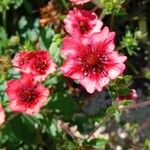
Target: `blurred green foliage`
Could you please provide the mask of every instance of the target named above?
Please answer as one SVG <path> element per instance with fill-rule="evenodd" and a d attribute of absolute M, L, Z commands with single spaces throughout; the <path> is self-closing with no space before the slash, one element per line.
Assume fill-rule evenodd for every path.
<path fill-rule="evenodd" d="M 13 8 L 16 9 L 20 6 L 21 6 L 21 5 L 23 2 L 23 0 L 1 0 L 0 3 L 0 12 L 2 12 L 10 9 L 10 6 L 13 5 Z"/>
<path fill-rule="evenodd" d="M 98 1 L 100 4 L 104 9 L 103 8 L 103 13 L 107 15 L 109 14 L 118 15 L 124 15 L 125 13 L 125 12 L 122 7 L 122 4 L 126 1 L 124 0 L 110 0 L 112 1 L 108 0 L 98 0 Z"/>
<path fill-rule="evenodd" d="M 137 54 L 136 53 L 136 52 L 138 49 L 138 42 L 136 36 L 134 36 L 133 32 L 132 34 L 130 30 L 127 30 L 125 35 L 122 40 L 121 43 L 124 49 L 125 48 L 126 48 L 129 55 Z"/>

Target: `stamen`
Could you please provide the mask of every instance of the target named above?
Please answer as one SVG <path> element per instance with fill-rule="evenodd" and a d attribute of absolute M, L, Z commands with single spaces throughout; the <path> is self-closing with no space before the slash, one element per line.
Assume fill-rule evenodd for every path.
<path fill-rule="evenodd" d="M 82 65 L 83 69 L 83 74 L 84 76 L 88 76 L 90 73 L 94 73 L 94 74 L 98 73 L 102 75 L 103 76 L 107 76 L 108 73 L 106 69 L 105 68 L 108 63 L 108 59 L 107 55 L 101 54 L 96 54 L 99 52 L 97 48 L 94 48 L 90 46 L 92 45 L 87 46 L 89 47 L 89 51 L 86 55 L 84 54 L 81 58 L 81 56 L 77 58 L 78 63 L 81 65 Z"/>
<path fill-rule="evenodd" d="M 19 90 L 18 95 L 20 98 L 20 100 L 26 103 L 34 102 L 37 97 L 37 92 L 35 90 L 35 86 L 33 87 L 23 87 L 20 89 Z"/>

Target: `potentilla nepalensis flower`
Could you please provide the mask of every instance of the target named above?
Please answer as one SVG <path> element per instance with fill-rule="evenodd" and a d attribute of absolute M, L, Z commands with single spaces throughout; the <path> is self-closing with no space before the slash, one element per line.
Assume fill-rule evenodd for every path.
<path fill-rule="evenodd" d="M 5 116 L 6 118 L 4 110 L 1 104 L 0 105 L 0 125 L 4 123 L 5 121 Z"/>
<path fill-rule="evenodd" d="M 48 100 L 49 90 L 40 84 L 36 81 L 34 81 L 33 75 L 23 74 L 21 78 L 22 79 L 11 80 L 7 82 L 7 85 L 6 92 L 10 100 L 9 103 L 9 107 L 11 111 L 18 112 L 23 112 L 27 114 L 32 115 L 37 114 L 40 110 L 40 108 L 44 105 L 45 105 Z"/>
<path fill-rule="evenodd" d="M 73 36 L 88 35 L 92 34 L 93 33 L 98 32 L 100 31 L 103 24 L 100 20 L 97 19 L 97 15 L 93 12 L 85 10 L 82 10 L 75 8 L 72 10 L 71 10 L 67 16 L 68 17 L 64 20 L 65 26 L 66 31 Z"/>
<path fill-rule="evenodd" d="M 72 2 L 78 5 L 81 4 L 87 3 L 88 2 L 92 0 L 69 0 Z"/>
<path fill-rule="evenodd" d="M 115 47 L 114 43 L 114 39 L 115 33 L 113 32 L 109 32 L 109 30 L 106 26 L 101 32 L 92 34 L 89 38 L 85 36 L 79 38 L 67 37 L 63 39 L 63 45 L 61 50 L 62 54 L 66 57 L 66 60 L 61 68 L 62 71 L 64 75 L 71 78 L 79 81 L 86 89 L 89 93 L 93 93 L 96 90 L 101 91 L 105 85 L 106 86 L 109 83 L 110 79 L 116 79 L 118 75 L 122 74 L 125 68 L 125 67 L 124 63 L 127 58 L 127 57 L 123 55 L 118 53 L 117 51 L 113 51 Z"/>
<path fill-rule="evenodd" d="M 128 95 L 121 95 L 116 98 L 117 101 L 128 100 L 136 100 L 138 96 L 137 97 L 137 93 L 135 89 L 132 89 L 130 94 Z"/>
<path fill-rule="evenodd" d="M 30 74 L 30 73 L 34 75 L 35 80 L 40 81 L 40 80 L 44 80 L 49 74 L 54 72 L 56 69 L 56 65 L 52 60 L 48 52 L 43 50 L 38 50 L 40 51 L 34 51 L 28 52 L 30 51 L 21 52 L 16 54 L 13 60 L 13 65 L 16 69 L 17 70 L 26 73 Z"/>

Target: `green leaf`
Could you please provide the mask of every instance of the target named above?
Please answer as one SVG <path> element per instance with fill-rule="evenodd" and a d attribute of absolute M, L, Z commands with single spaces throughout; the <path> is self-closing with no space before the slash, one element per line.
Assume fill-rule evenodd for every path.
<path fill-rule="evenodd" d="M 116 110 L 117 109 L 113 106 L 111 106 L 107 108 L 106 113 L 111 115 L 114 114 L 115 114 Z"/>
<path fill-rule="evenodd" d="M 4 28 L 5 27 L 0 27 L 0 39 L 2 40 L 7 39 L 7 34 Z"/>
<path fill-rule="evenodd" d="M 118 124 L 121 120 L 122 112 L 120 111 L 116 111 L 115 114 L 115 119 Z"/>
<path fill-rule="evenodd" d="M 150 138 L 146 138 L 144 142 L 144 148 L 145 150 L 149 150 L 150 148 Z"/>
<path fill-rule="evenodd" d="M 22 5 L 23 1 L 24 0 L 12 0 L 11 2 L 13 3 L 11 4 L 15 4 L 13 5 L 14 9 L 20 8 L 19 7 Z"/>
<path fill-rule="evenodd" d="M 99 139 L 95 139 L 89 142 L 88 144 L 92 145 L 95 149 L 96 148 L 100 149 L 105 148 L 106 144 L 109 142 L 108 139 L 100 138 Z"/>
<path fill-rule="evenodd" d="M 60 64 L 61 62 L 60 52 L 60 48 L 58 47 L 57 43 L 53 42 L 50 46 L 49 51 L 52 57 L 56 63 Z"/>
<path fill-rule="evenodd" d="M 15 79 L 19 78 L 20 76 L 20 74 L 13 69 L 12 68 L 8 70 L 8 78 Z"/>
<path fill-rule="evenodd" d="M 37 138 L 37 134 L 35 128 L 34 129 L 34 124 L 31 124 L 23 115 L 19 115 L 17 116 L 7 124 L 4 130 L 4 134 L 7 135 L 9 135 L 9 137 L 7 141 L 8 150 L 9 149 L 13 149 L 13 150 L 17 149 L 17 146 L 22 143 L 28 144 L 32 144 L 36 142 Z M 12 113 L 11 115 L 13 115 Z M 27 117 L 29 117 L 28 115 Z"/>
<path fill-rule="evenodd" d="M 119 101 L 118 106 L 119 104 L 119 108 L 121 106 L 125 107 L 133 105 L 134 101 L 132 100 L 122 100 L 124 101 Z"/>
<path fill-rule="evenodd" d="M 57 127 L 56 122 L 57 124 L 56 120 L 53 119 L 49 127 L 50 131 L 52 136 L 55 137 L 57 136 Z"/>
<path fill-rule="evenodd" d="M 1 138 L 0 143 L 0 147 L 4 147 L 2 146 L 8 141 L 9 135 L 3 133 L 3 131 L 0 131 L 0 140 Z"/>
<path fill-rule="evenodd" d="M 32 8 L 33 10 L 31 2 L 28 0 L 24 0 L 23 2 L 24 6 L 28 13 L 32 14 Z"/>
<path fill-rule="evenodd" d="M 44 85 L 50 88 L 51 87 L 54 85 L 58 84 L 59 80 L 58 82 L 58 77 L 56 75 L 52 77 L 48 77 L 44 82 Z"/>
<path fill-rule="evenodd" d="M 31 42 L 35 42 L 38 38 L 38 31 L 37 33 L 35 29 L 29 29 L 27 30 L 28 40 L 29 38 Z"/>
<path fill-rule="evenodd" d="M 150 79 L 150 70 L 146 70 L 144 74 L 145 78 Z"/>
<path fill-rule="evenodd" d="M 118 89 L 118 95 L 121 96 L 125 96 L 130 94 L 131 93 L 131 89 L 127 88 L 129 87 L 126 87 Z"/>
<path fill-rule="evenodd" d="M 52 41 L 53 35 L 54 37 L 54 32 L 51 28 L 50 26 L 46 27 L 41 30 L 40 36 L 41 35 L 39 39 L 40 48 L 43 49 L 47 49 L 48 50 Z"/>
<path fill-rule="evenodd" d="M 18 24 L 19 29 L 23 29 L 27 24 L 27 20 L 26 20 L 25 16 L 22 16 L 19 21 Z"/>
<path fill-rule="evenodd" d="M 9 6 L 11 2 L 11 0 L 0 0 L 0 12 L 3 12 L 8 10 L 9 8 Z"/>
<path fill-rule="evenodd" d="M 77 112 L 78 108 L 78 106 L 76 102 L 74 101 L 70 95 L 63 93 L 60 91 L 58 92 L 53 94 L 51 98 L 50 104 L 49 105 L 50 109 L 54 111 L 55 112 L 56 112 L 62 116 L 60 117 L 67 119 L 71 119 L 74 113 Z"/>
<path fill-rule="evenodd" d="M 5 27 L 0 27 L 0 54 L 5 54 L 6 49 L 8 45 L 7 33 L 6 32 L 4 28 Z"/>
<path fill-rule="evenodd" d="M 2 82 L 1 84 L 0 82 L 0 91 L 4 91 L 5 90 L 7 85 L 6 86 L 6 82 Z"/>

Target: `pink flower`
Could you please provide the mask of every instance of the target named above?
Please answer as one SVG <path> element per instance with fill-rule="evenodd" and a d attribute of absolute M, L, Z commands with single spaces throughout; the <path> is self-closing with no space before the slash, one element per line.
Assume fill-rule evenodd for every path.
<path fill-rule="evenodd" d="M 22 79 L 11 80 L 7 82 L 7 85 L 6 92 L 10 100 L 9 105 L 10 110 L 16 112 L 23 112 L 30 115 L 33 115 L 38 113 L 43 105 L 48 101 L 49 90 L 41 85 L 36 81 L 35 82 L 32 75 L 23 74 L 21 78 Z"/>
<path fill-rule="evenodd" d="M 2 125 L 5 121 L 5 116 L 6 118 L 4 110 L 1 104 L 0 105 L 0 125 Z"/>
<path fill-rule="evenodd" d="M 49 74 L 54 72 L 56 69 L 56 65 L 52 60 L 48 52 L 43 50 L 38 50 L 40 51 L 35 51 L 29 52 L 29 51 L 17 53 L 14 58 L 13 61 L 13 66 L 17 69 L 15 70 L 30 74 L 31 72 L 34 76 L 35 80 L 40 81 L 45 79 Z"/>
<path fill-rule="evenodd" d="M 97 15 L 93 12 L 85 10 L 82 10 L 75 8 L 73 10 L 68 13 L 70 14 L 68 14 L 66 19 L 64 20 L 65 26 L 66 31 L 73 36 L 87 35 L 87 34 L 89 35 L 93 33 L 98 32 L 100 31 L 103 24 L 100 20 L 97 19 Z"/>
<path fill-rule="evenodd" d="M 137 97 L 137 93 L 135 89 L 132 89 L 130 94 L 128 95 L 119 96 L 115 99 L 118 101 L 127 100 L 136 100 L 138 96 Z"/>
<path fill-rule="evenodd" d="M 20 52 L 16 54 L 12 62 L 14 67 L 15 67 L 15 70 L 17 71 L 28 72 L 26 73 L 30 72 L 29 67 L 29 61 L 35 57 L 35 56 L 34 52 L 28 51 L 22 51 L 24 52 Z"/>
<path fill-rule="evenodd" d="M 78 5 L 81 4 L 87 3 L 88 2 L 92 0 L 69 0 L 72 2 Z"/>
<path fill-rule="evenodd" d="M 127 58 L 127 57 L 120 54 L 119 55 L 117 51 L 113 51 L 115 47 L 114 43 L 114 39 L 115 33 L 113 32 L 109 32 L 109 30 L 106 26 L 101 32 L 92 34 L 89 38 L 85 36 L 79 38 L 67 37 L 63 39 L 63 45 L 61 51 L 62 53 L 67 59 L 64 63 L 61 69 L 64 75 L 71 78 L 79 81 L 81 85 L 83 85 L 85 88 L 89 93 L 93 93 L 95 90 L 100 91 L 109 83 L 110 79 L 116 79 L 118 75 L 122 74 L 125 68 L 125 67 L 124 63 Z"/>
<path fill-rule="evenodd" d="M 47 51 L 37 51 L 35 54 L 35 58 L 30 61 L 30 73 L 32 73 L 37 81 L 44 80 L 49 74 L 54 72 L 56 69 L 56 64 L 54 63 L 53 62 L 50 56 Z"/>

